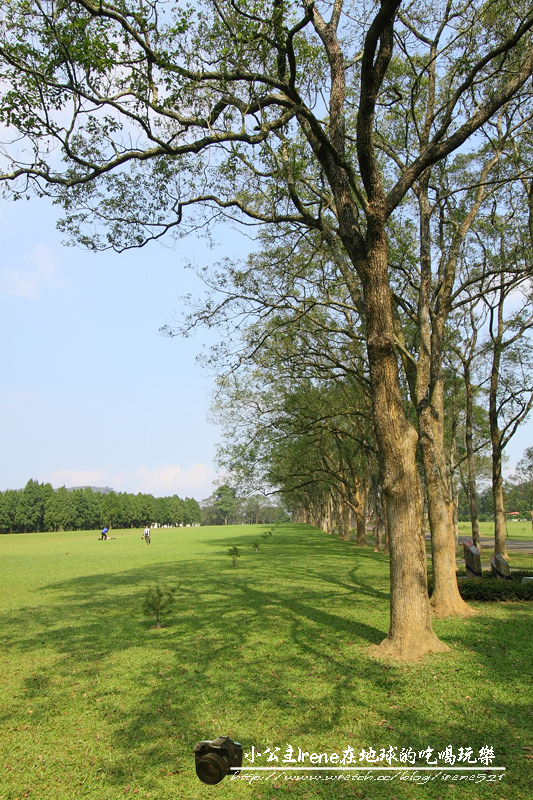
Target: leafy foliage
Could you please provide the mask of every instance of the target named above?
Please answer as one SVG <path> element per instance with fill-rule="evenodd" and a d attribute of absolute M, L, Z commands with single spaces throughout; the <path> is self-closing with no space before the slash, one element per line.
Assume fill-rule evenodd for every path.
<path fill-rule="evenodd" d="M 522 577 L 533 576 L 533 572 L 513 570 L 511 574 L 511 580 L 496 580 L 490 571 L 484 571 L 481 579 L 475 579 L 458 576 L 458 585 L 461 596 L 468 601 L 499 602 L 512 602 L 533 601 L 533 581 L 521 583 Z M 431 592 L 431 576 L 428 581 Z"/>
<path fill-rule="evenodd" d="M 239 548 L 235 546 L 232 547 L 228 549 L 228 555 L 232 557 L 232 564 L 235 568 L 236 564 L 236 559 L 240 557 L 241 556 L 241 552 Z"/>
<path fill-rule="evenodd" d="M 145 596 L 143 603 L 143 611 L 145 615 L 155 620 L 156 628 L 161 628 L 163 618 L 170 613 L 175 599 L 176 587 L 162 587 L 157 585 L 149 588 Z"/>
<path fill-rule="evenodd" d="M 117 528 L 140 527 L 148 523 L 162 525 L 183 525 L 200 523 L 201 513 L 198 502 L 192 498 L 181 499 L 176 495 L 158 498 L 145 494 L 115 493 L 111 491 L 102 492 L 88 487 L 68 490 L 64 487 L 54 490 L 50 484 L 41 484 L 31 479 L 22 491 L 9 490 L 0 494 L 0 533 L 99 529 L 103 524 Z"/>

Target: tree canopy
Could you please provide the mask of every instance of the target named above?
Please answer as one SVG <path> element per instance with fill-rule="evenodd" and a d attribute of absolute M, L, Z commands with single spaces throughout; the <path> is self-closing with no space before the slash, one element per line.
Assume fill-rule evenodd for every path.
<path fill-rule="evenodd" d="M 152 495 L 109 491 L 103 492 L 87 487 L 68 490 L 63 486 L 56 490 L 48 483 L 40 484 L 37 480 L 29 480 L 23 490 L 8 490 L 0 493 L 0 533 L 20 533 L 65 530 L 81 530 L 100 529 L 103 525 L 116 528 L 141 527 L 145 525 L 175 526 L 201 523 L 201 513 L 199 503 L 193 498 L 180 499 L 177 495 L 156 498 Z"/>
<path fill-rule="evenodd" d="M 360 7 L 340 0 L 330 3 L 276 1 L 169 3 L 160 0 L 116 2 L 47 0 L 11 2 L 1 3 L 0 68 L 4 89 L 0 103 L 0 118 L 5 126 L 3 176 L 7 190 L 20 197 L 30 188 L 56 196 L 66 211 L 63 227 L 90 247 L 128 248 L 173 230 L 179 236 L 202 224 L 191 208 L 201 206 L 205 221 L 226 213 L 261 222 L 285 223 L 332 233 L 341 230 L 336 185 L 341 180 L 356 208 L 348 227 L 361 248 L 379 199 L 381 216 L 389 217 L 426 169 L 458 149 L 522 88 L 532 70 L 531 32 L 533 17 L 528 3 L 508 5 L 499 0 L 418 4 L 389 0 Z"/>

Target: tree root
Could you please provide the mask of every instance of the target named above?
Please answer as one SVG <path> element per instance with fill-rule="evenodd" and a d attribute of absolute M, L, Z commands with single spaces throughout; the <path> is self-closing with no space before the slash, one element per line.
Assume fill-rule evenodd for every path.
<path fill-rule="evenodd" d="M 396 660 L 406 662 L 418 661 L 433 653 L 442 653 L 447 652 L 451 649 L 445 643 L 441 642 L 433 632 L 428 632 L 425 636 L 393 637 L 389 636 L 373 649 L 372 656 L 376 658 Z"/>

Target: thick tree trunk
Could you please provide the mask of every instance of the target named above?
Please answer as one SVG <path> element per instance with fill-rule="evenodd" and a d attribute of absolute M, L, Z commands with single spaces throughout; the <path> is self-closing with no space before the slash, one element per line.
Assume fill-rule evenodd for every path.
<path fill-rule="evenodd" d="M 326 504 L 326 509 L 325 513 L 326 517 L 326 532 L 331 535 L 333 535 L 335 531 L 335 509 L 333 497 L 330 496 Z"/>
<path fill-rule="evenodd" d="M 344 535 L 344 511 L 343 504 L 339 496 L 336 495 L 334 503 L 335 525 L 337 532 L 338 536 L 342 539 Z"/>
<path fill-rule="evenodd" d="M 374 522 L 374 535 L 375 541 L 374 552 L 381 552 L 383 548 L 383 541 L 384 525 L 382 519 L 376 515 Z"/>
<path fill-rule="evenodd" d="M 363 511 L 363 513 L 358 513 L 356 519 L 356 535 L 357 545 L 362 546 L 366 546 L 366 515 Z"/>
<path fill-rule="evenodd" d="M 504 499 L 503 488 L 502 463 L 502 457 L 501 448 L 493 444 L 493 453 L 492 464 L 493 468 L 492 479 L 492 489 L 494 504 L 494 515 L 495 525 L 494 529 L 495 541 L 494 554 L 498 554 L 508 559 L 508 554 L 506 544 L 506 523 Z"/>
<path fill-rule="evenodd" d="M 325 171 L 334 196 L 340 237 L 362 284 L 374 425 L 383 483 L 383 499 L 390 542 L 391 582 L 390 627 L 388 635 L 378 648 L 379 654 L 400 659 L 416 659 L 428 653 L 448 649 L 433 632 L 427 586 L 426 553 L 421 517 L 422 495 L 420 478 L 416 464 L 417 434 L 405 415 L 398 369 L 391 291 L 388 279 L 388 258 L 386 234 L 387 202 L 374 139 L 375 110 L 380 88 L 392 55 L 394 36 L 394 19 L 400 0 L 381 4 L 380 11 L 366 39 L 361 64 L 361 86 L 356 131 L 356 149 L 364 193 L 365 229 L 361 230 L 361 205 L 354 202 L 355 187 L 352 177 L 342 164 L 345 152 L 345 130 L 346 68 L 334 26 L 325 24 L 318 11 L 314 12 L 313 23 L 327 50 L 331 72 L 330 115 L 330 147 L 326 147 L 316 128 L 305 119 L 301 124 Z M 353 278 L 345 269 L 346 281 L 356 307 L 360 307 L 359 289 L 352 290 Z"/>
<path fill-rule="evenodd" d="M 383 434 L 381 444 L 383 452 L 386 503 L 385 505 L 390 538 L 391 572 L 391 617 L 388 637 L 379 647 L 384 654 L 405 659 L 418 658 L 429 652 L 448 649 L 438 639 L 432 629 L 427 584 L 425 541 L 421 523 L 422 498 L 420 481 L 415 462 L 416 436 L 414 429 L 406 427 L 401 420 L 395 420 Z M 403 432 L 396 438 L 392 433 L 395 429 Z"/>
<path fill-rule="evenodd" d="M 455 615 L 468 615 L 472 612 L 459 593 L 456 575 L 456 547 L 453 494 L 445 454 L 444 417 L 444 384 L 442 371 L 443 341 L 444 330 L 449 308 L 448 291 L 443 288 L 443 297 L 430 314 L 432 270 L 430 217 L 431 211 L 428 195 L 429 173 L 425 173 L 420 182 L 419 200 L 420 220 L 420 248 L 421 278 L 418 303 L 419 354 L 415 380 L 411 380 L 412 391 L 418 416 L 422 457 L 426 482 L 426 492 L 431 539 L 433 575 L 433 592 L 431 600 L 431 609 L 440 616 Z M 450 281 L 444 281 L 447 288 Z"/>
<path fill-rule="evenodd" d="M 392 304 L 387 277 L 387 249 L 385 236 L 378 233 L 362 270 L 366 279 L 363 283 L 366 315 L 368 352 L 373 401 L 373 410 L 383 481 L 384 504 L 390 541 L 391 567 L 391 612 L 389 633 L 378 649 L 382 655 L 404 659 L 417 659 L 430 652 L 448 650 L 447 646 L 440 642 L 432 628 L 427 585 L 426 552 L 422 521 L 422 489 L 416 461 L 417 434 L 404 413 L 394 341 Z"/>
<path fill-rule="evenodd" d="M 350 537 L 351 523 L 350 525 L 351 517 L 351 511 L 348 503 L 344 502 L 343 505 L 343 537 L 344 541 L 349 541 Z"/>
<path fill-rule="evenodd" d="M 453 496 L 444 456 L 444 428 L 443 423 L 444 407 L 442 395 L 438 390 L 433 393 L 432 404 L 424 407 L 419 414 L 419 422 L 421 434 L 421 447 L 425 473 L 430 527 L 433 574 L 433 593 L 431 599 L 431 608 L 437 616 L 460 615 L 467 616 L 475 612 L 465 602 L 459 593 L 456 575 L 456 545 Z"/>
<path fill-rule="evenodd" d="M 331 534 L 334 532 L 333 507 L 333 501 L 330 497 L 327 502 L 323 508 L 322 517 L 321 529 L 326 533 Z"/>
<path fill-rule="evenodd" d="M 355 494 L 354 492 L 355 503 L 356 537 L 357 545 L 362 546 L 366 546 L 366 521 L 368 490 L 368 482 L 366 478 L 356 478 L 355 483 Z"/>
<path fill-rule="evenodd" d="M 374 531 L 375 543 L 374 552 L 380 552 L 383 547 L 383 541 L 385 529 L 385 525 L 383 519 L 384 515 L 381 497 L 381 488 L 377 477 L 374 473 L 371 478 L 374 512 Z"/>

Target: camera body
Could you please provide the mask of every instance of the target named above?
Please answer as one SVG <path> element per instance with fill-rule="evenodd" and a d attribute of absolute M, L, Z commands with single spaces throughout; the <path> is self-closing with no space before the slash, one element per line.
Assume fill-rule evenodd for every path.
<path fill-rule="evenodd" d="M 220 736 L 212 740 L 203 740 L 194 746 L 194 751 L 196 774 L 201 781 L 207 784 L 213 785 L 218 783 L 230 772 L 231 768 L 241 768 L 243 752 L 241 744 L 226 736 Z M 239 769 L 232 769 L 233 774 L 239 774 Z"/>

